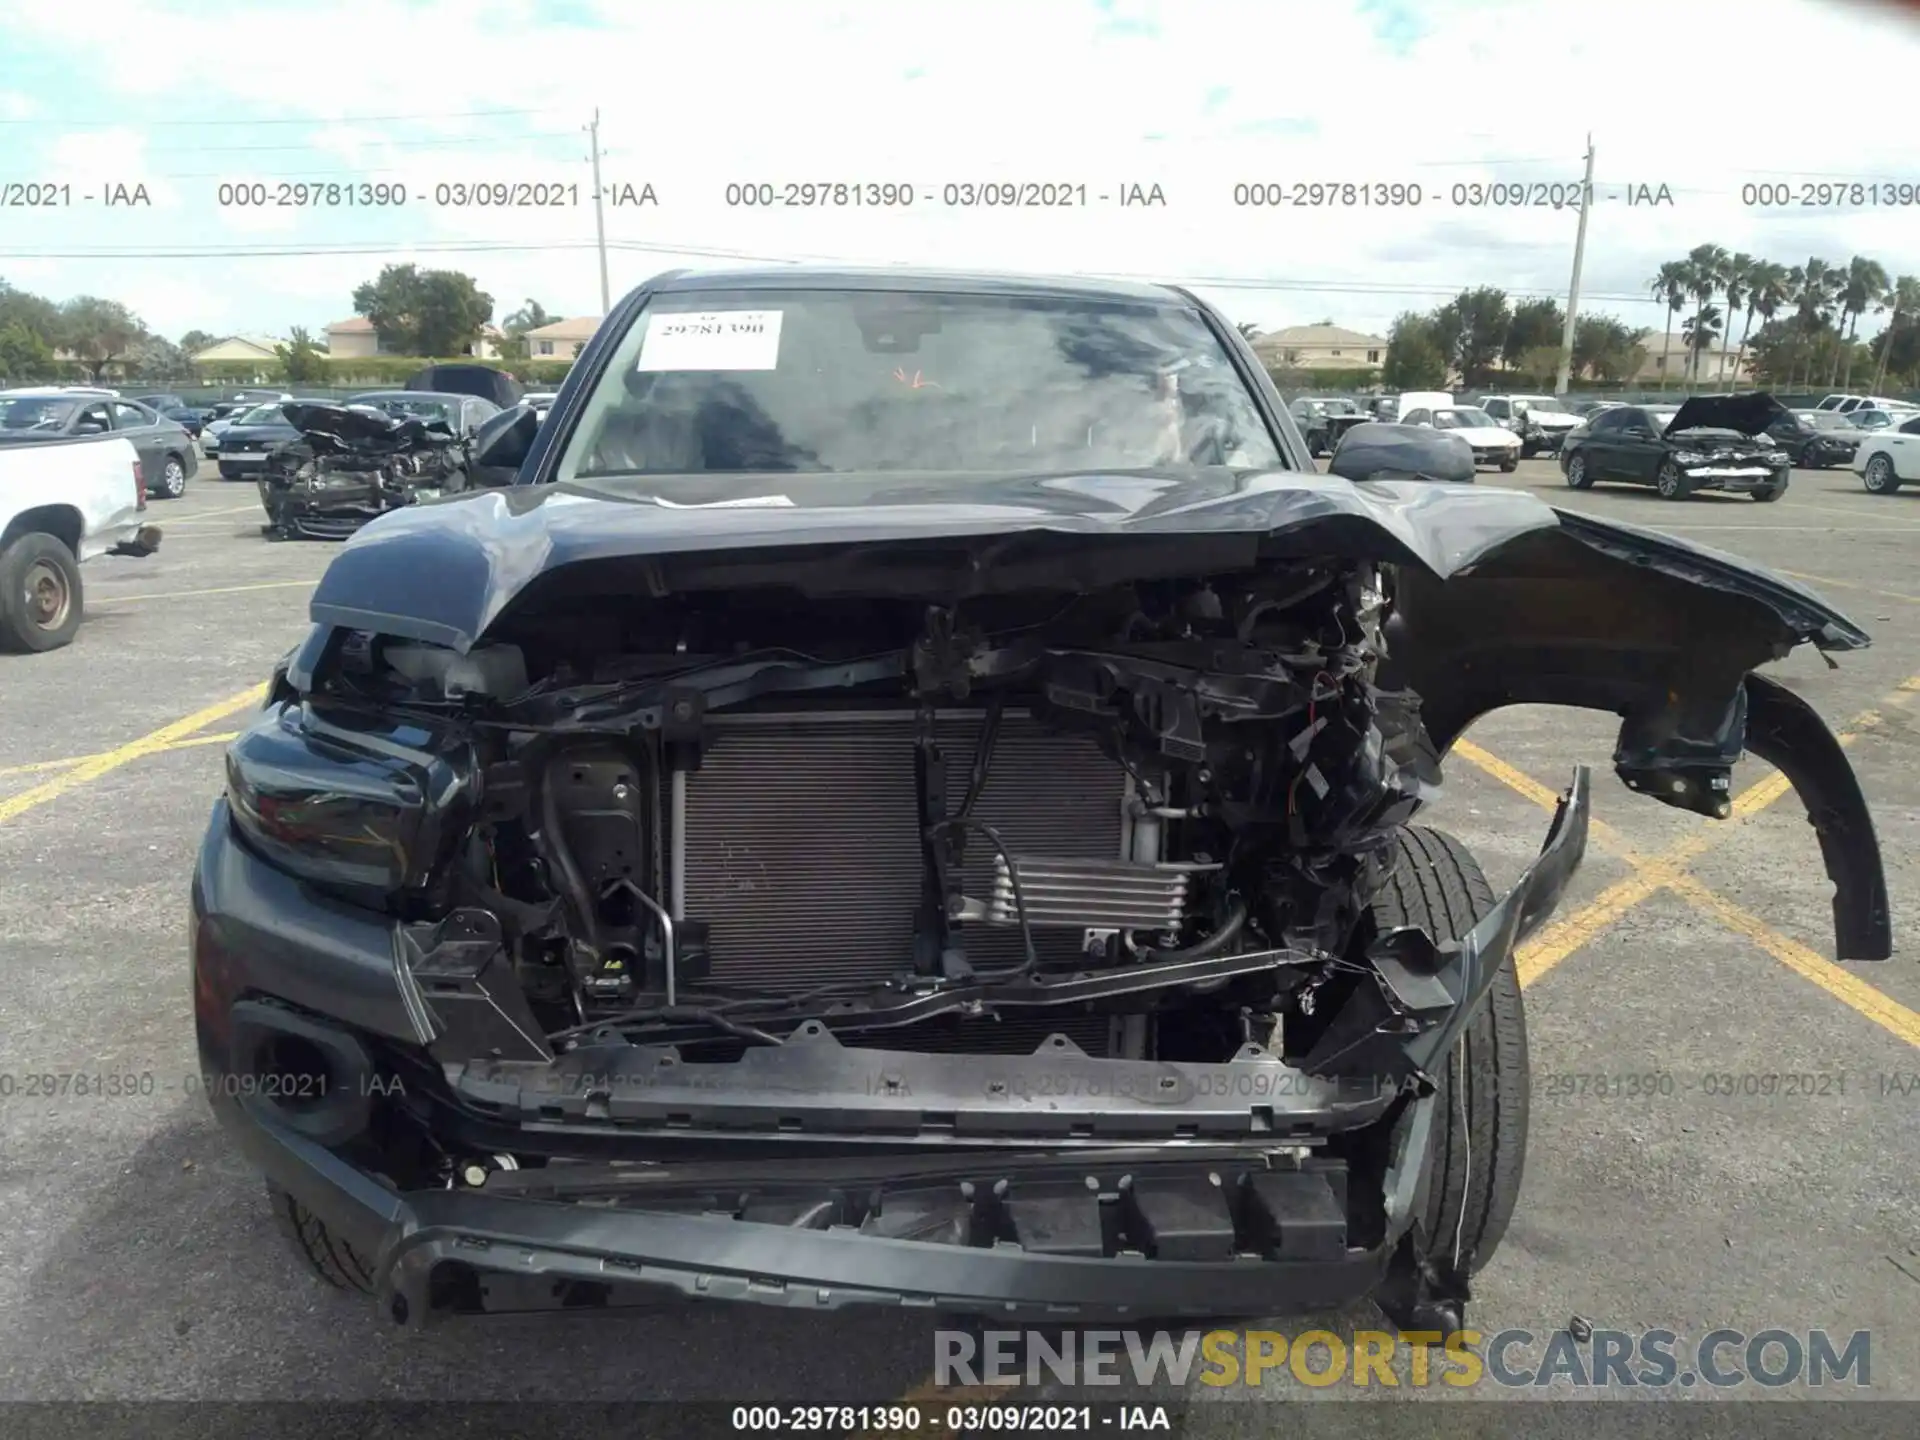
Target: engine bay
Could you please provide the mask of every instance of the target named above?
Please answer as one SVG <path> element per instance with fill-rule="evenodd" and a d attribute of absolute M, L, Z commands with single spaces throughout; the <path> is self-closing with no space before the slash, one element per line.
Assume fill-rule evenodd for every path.
<path fill-rule="evenodd" d="M 1391 837 L 1438 781 L 1412 696 L 1377 686 L 1390 583 L 1378 566 L 1341 562 L 1205 581 L 1138 582 L 1083 596 L 1002 595 L 952 607 L 735 593 L 722 602 L 679 596 L 628 617 L 600 606 L 530 613 L 469 654 L 362 632 L 349 636 L 316 700 L 455 725 L 472 748 L 477 806 L 444 865 L 438 918 L 414 927 L 414 975 L 435 994 L 486 994 L 489 1025 L 528 1059 L 614 1038 L 714 1058 L 784 1041 L 805 1024 L 903 1051 L 1022 1052 L 1061 1034 L 1092 1056 L 1220 1061 L 1252 1043 L 1291 1058 L 1309 1055 L 1354 986 L 1378 982 L 1350 958 Z M 494 924 L 512 976 L 462 974 L 490 951 Z"/>

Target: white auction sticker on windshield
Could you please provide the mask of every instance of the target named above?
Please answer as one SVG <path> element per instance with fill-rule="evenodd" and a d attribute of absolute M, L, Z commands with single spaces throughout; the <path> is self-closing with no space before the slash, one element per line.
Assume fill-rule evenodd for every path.
<path fill-rule="evenodd" d="M 636 369 L 641 372 L 735 371 L 769 371 L 776 368 L 783 311 L 772 310 L 706 312 L 651 314 Z"/>

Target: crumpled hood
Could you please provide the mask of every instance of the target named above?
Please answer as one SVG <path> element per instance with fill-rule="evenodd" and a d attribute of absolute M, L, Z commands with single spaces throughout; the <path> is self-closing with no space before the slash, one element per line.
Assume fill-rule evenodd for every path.
<path fill-rule="evenodd" d="M 1774 423 L 1784 417 L 1792 421 L 1792 413 L 1768 392 L 1750 392 L 1732 396 L 1696 396 L 1684 401 L 1664 432 L 1669 435 L 1692 429 L 1715 429 L 1728 430 L 1750 437 L 1758 436 Z"/>
<path fill-rule="evenodd" d="M 366 406 L 348 406 L 322 402 L 293 402 L 282 407 L 290 423 L 304 435 L 321 435 L 351 446 L 376 442 L 385 447 L 416 441 L 451 438 L 451 431 L 444 423 L 423 421 L 417 417 L 400 417 Z"/>
<path fill-rule="evenodd" d="M 317 624 L 374 630 L 466 650 L 530 585 L 569 566 L 596 561 L 654 561 L 643 584 L 663 585 L 665 569 L 701 558 L 809 563 L 812 583 L 947 598 L 1005 587 L 1113 583 L 1126 577 L 1249 566 L 1268 556 L 1347 555 L 1418 567 L 1444 580 L 1533 533 L 1565 530 L 1597 549 L 1613 549 L 1697 583 L 1754 596 L 1773 608 L 1794 631 L 1836 650 L 1863 647 L 1869 638 L 1810 589 L 1729 556 L 1643 530 L 1558 511 L 1524 491 L 1405 482 L 1354 483 L 1328 474 L 1210 470 L 1194 473 L 1138 472 L 1017 475 L 807 475 L 667 477 L 586 485 L 518 486 L 464 494 L 397 510 L 359 531 L 334 559 L 312 597 L 310 614 Z"/>

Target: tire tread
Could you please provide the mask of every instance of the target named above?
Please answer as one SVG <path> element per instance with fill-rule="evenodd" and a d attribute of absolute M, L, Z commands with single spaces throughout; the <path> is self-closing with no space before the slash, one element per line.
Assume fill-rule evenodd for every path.
<path fill-rule="evenodd" d="M 1458 1228 L 1461 1254 L 1478 1271 L 1500 1245 L 1516 1207 L 1524 1167 L 1528 1127 L 1528 1055 L 1524 1007 L 1512 959 L 1496 974 L 1487 1005 L 1469 1022 L 1457 1052 L 1466 1090 L 1466 1124 L 1463 1131 L 1452 1056 L 1440 1080 L 1433 1181 L 1426 1224 L 1433 1244 L 1449 1252 Z M 1438 943 L 1463 937 L 1496 903 L 1492 888 L 1474 857 L 1456 837 L 1428 827 L 1408 827 L 1400 833 L 1392 875 L 1373 908 L 1380 929 L 1418 925 Z"/>

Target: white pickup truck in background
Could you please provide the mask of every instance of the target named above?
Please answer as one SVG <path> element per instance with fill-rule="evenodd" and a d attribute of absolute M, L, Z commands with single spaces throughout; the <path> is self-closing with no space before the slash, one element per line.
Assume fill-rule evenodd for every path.
<path fill-rule="evenodd" d="M 79 564 L 104 554 L 150 555 L 160 546 L 161 530 L 145 523 L 145 486 L 136 449 L 127 438 L 106 437 L 0 444 L 0 650 L 39 652 L 70 644 L 83 616 L 83 592 Z"/>

